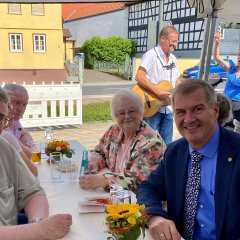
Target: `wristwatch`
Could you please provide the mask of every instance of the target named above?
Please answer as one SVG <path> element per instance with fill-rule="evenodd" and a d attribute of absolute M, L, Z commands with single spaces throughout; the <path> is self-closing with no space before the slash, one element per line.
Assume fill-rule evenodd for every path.
<path fill-rule="evenodd" d="M 28 222 L 31 223 L 36 223 L 41 221 L 45 219 L 42 218 L 35 218 L 30 221 Z"/>

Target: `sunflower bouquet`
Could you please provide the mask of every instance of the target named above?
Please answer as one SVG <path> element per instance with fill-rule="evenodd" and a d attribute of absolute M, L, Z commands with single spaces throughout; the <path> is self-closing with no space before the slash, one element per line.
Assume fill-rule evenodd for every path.
<path fill-rule="evenodd" d="M 107 232 L 113 236 L 107 238 L 107 240 L 119 240 L 117 239 L 124 240 L 137 240 L 141 234 L 141 232 L 143 233 L 143 237 L 145 237 L 145 229 L 147 226 L 147 215 L 145 211 L 145 207 L 144 205 L 134 204 L 124 203 L 126 204 L 113 205 L 109 205 L 106 209 L 107 216 L 105 221 L 105 225 L 106 225 L 108 229 Z"/>
<path fill-rule="evenodd" d="M 70 148 L 70 144 L 69 143 L 65 141 L 54 140 L 49 142 L 48 142 L 45 149 L 45 152 L 49 157 L 50 153 L 55 152 L 61 152 L 61 153 L 66 155 L 66 157 L 71 158 L 73 154 L 75 154 L 74 150 Z"/>

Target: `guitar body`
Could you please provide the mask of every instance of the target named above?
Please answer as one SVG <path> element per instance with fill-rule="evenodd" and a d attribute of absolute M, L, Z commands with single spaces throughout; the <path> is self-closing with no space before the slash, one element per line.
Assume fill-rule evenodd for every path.
<path fill-rule="evenodd" d="M 144 112 L 143 116 L 147 118 L 152 116 L 159 111 L 160 107 L 164 106 L 163 105 L 163 103 L 153 94 L 143 89 L 140 85 L 137 84 L 133 86 L 132 91 L 140 96 L 141 99 L 144 105 Z M 172 83 L 166 80 L 164 80 L 159 83 L 155 86 L 162 90 L 166 90 L 168 91 L 172 89 L 173 89 Z"/>

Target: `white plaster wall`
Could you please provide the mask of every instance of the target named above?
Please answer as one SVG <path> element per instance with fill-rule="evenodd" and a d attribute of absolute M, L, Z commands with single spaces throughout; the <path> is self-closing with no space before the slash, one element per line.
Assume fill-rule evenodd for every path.
<path fill-rule="evenodd" d="M 75 47 L 81 46 L 87 39 L 91 39 L 92 37 L 97 36 L 105 38 L 112 36 L 119 36 L 127 38 L 128 34 L 128 15 L 127 8 L 123 10 L 117 11 L 96 16 L 85 18 L 64 23 L 64 28 L 70 29 L 72 36 L 71 40 L 76 40 Z"/>

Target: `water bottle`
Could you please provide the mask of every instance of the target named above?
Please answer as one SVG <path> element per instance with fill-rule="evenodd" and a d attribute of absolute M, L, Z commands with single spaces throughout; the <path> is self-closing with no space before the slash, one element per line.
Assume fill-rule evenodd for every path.
<path fill-rule="evenodd" d="M 89 162 L 88 157 L 88 153 L 87 151 L 83 151 L 82 160 L 80 170 L 80 174 L 79 172 L 80 176 L 83 176 L 85 174 L 85 170 L 88 168 Z"/>

